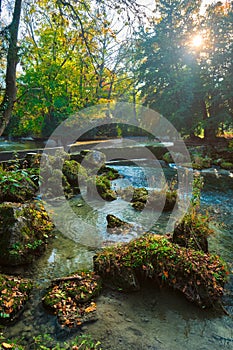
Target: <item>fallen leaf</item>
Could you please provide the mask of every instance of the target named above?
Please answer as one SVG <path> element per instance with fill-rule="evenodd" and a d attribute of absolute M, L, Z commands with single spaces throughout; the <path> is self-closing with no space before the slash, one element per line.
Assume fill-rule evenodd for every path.
<path fill-rule="evenodd" d="M 90 306 L 84 309 L 86 310 L 83 310 L 87 313 L 92 312 L 96 310 L 96 305 L 93 301 Z"/>
<path fill-rule="evenodd" d="M 9 301 L 4 303 L 4 304 L 7 308 L 11 308 L 12 307 L 14 303 L 14 299 L 10 299 Z"/>
<path fill-rule="evenodd" d="M 2 347 L 5 349 L 12 349 L 13 347 L 13 345 L 6 343 L 2 343 Z"/>

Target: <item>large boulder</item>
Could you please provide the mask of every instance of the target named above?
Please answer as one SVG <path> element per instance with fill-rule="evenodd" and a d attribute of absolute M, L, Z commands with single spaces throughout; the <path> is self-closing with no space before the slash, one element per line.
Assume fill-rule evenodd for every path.
<path fill-rule="evenodd" d="M 100 169 L 101 167 L 105 165 L 106 159 L 106 155 L 102 152 L 95 150 L 84 150 L 86 151 L 81 151 L 80 156 L 81 154 L 82 160 L 81 164 L 86 168 L 89 174 L 97 172 L 96 171 L 96 169 Z"/>
<path fill-rule="evenodd" d="M 168 286 L 183 293 L 187 299 L 202 307 L 209 307 L 215 305 L 220 299 L 223 294 L 223 289 L 228 276 L 228 270 L 226 264 L 217 256 L 194 250 L 181 247 L 171 242 L 166 237 L 148 233 L 126 244 L 121 244 L 117 246 L 105 248 L 94 256 L 94 271 L 103 278 L 103 282 L 116 288 L 125 291 L 134 291 L 144 284 L 146 279 L 152 280 L 161 286 Z"/>
<path fill-rule="evenodd" d="M 43 207 L 39 201 L 25 204 L 9 203 L 4 203 L 0 205 L 0 265 L 9 266 L 21 265 L 31 263 L 35 258 L 35 257 L 40 255 L 44 252 L 48 238 L 52 235 L 53 225 Z"/>
<path fill-rule="evenodd" d="M 28 200 L 32 199 L 35 195 L 37 188 L 36 184 L 33 182 L 32 177 L 27 171 L 18 169 L 19 170 L 10 170 L 12 171 L 4 170 L 0 170 L 0 202 L 12 202 L 23 203 Z"/>

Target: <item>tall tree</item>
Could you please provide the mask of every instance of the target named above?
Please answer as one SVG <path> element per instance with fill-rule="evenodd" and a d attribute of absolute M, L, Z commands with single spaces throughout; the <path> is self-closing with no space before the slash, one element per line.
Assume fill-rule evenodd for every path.
<path fill-rule="evenodd" d="M 90 6 L 90 0 L 71 0 L 67 1 L 63 0 L 41 0 L 39 1 L 31 0 L 28 4 L 35 16 L 39 13 L 34 9 L 37 9 L 41 6 L 47 8 L 47 14 L 50 18 L 53 14 L 55 18 L 59 17 L 64 18 L 69 17 L 73 28 L 78 25 L 80 29 L 80 36 L 85 44 L 90 59 L 93 60 L 94 57 L 89 50 L 89 36 L 85 28 L 85 20 L 83 16 L 84 14 L 88 15 L 95 20 L 94 15 L 92 12 L 93 5 L 98 7 L 101 4 L 105 3 L 108 8 L 114 9 L 114 11 L 125 18 L 130 22 L 133 23 L 133 17 L 137 16 L 138 18 L 143 17 L 143 11 L 140 12 L 143 6 L 138 4 L 137 0 L 120 0 L 116 3 L 112 0 L 108 0 L 105 2 L 102 0 L 97 0 L 95 4 L 92 3 L 92 9 Z M 19 27 L 22 0 L 15 0 L 12 22 L 3 32 L 6 33 L 6 37 L 9 42 L 7 53 L 7 64 L 5 84 L 5 93 L 0 106 L 0 135 L 3 133 L 11 117 L 12 112 L 16 99 L 16 68 L 18 61 L 18 51 L 17 42 Z M 82 6 L 82 10 L 76 10 Z M 40 22 L 40 12 L 38 19 Z M 36 18 L 33 19 L 36 23 Z"/>
<path fill-rule="evenodd" d="M 226 127 L 232 124 L 232 92 L 233 88 L 232 69 L 232 50 L 233 46 L 232 19 L 232 6 L 227 2 L 218 2 L 208 7 L 204 15 L 200 11 L 201 2 L 177 1 L 159 0 L 157 14 L 147 32 L 143 28 L 136 39 L 136 46 L 135 61 L 138 66 L 138 85 L 144 104 L 156 109 L 172 122 L 178 129 L 186 134 L 199 133 L 202 128 L 204 135 L 206 139 L 214 139 L 220 127 Z M 199 42 L 195 41 L 199 37 Z"/>
<path fill-rule="evenodd" d="M 16 98 L 16 67 L 18 63 L 18 47 L 17 45 L 19 28 L 20 18 L 22 4 L 22 0 L 15 0 L 13 15 L 11 24 L 3 29 L 3 34 L 7 37 L 8 43 L 7 64 L 5 82 L 5 91 L 3 99 L 0 106 L 0 136 L 1 136 L 9 122 Z"/>
<path fill-rule="evenodd" d="M 151 25 L 146 32 L 143 27 L 136 41 L 136 59 L 139 64 L 138 75 L 138 84 L 144 104 L 155 109 L 161 113 L 168 119 L 173 122 L 175 126 L 181 130 L 187 127 L 192 127 L 195 122 L 191 119 L 185 120 L 193 102 L 193 82 L 190 78 L 191 74 L 191 70 L 189 64 L 192 59 L 186 50 L 187 33 L 192 33 L 194 29 L 194 23 L 193 16 L 198 12 L 199 8 L 200 2 L 193 3 L 185 0 L 181 1 L 174 1 L 162 0 L 158 2 L 156 17 L 152 19 Z"/>

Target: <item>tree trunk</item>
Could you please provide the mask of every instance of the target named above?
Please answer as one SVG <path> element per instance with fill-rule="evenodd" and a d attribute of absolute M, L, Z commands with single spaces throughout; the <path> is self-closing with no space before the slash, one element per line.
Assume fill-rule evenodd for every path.
<path fill-rule="evenodd" d="M 208 112 L 205 101 L 204 100 L 202 104 L 203 114 L 203 120 L 205 125 L 204 126 L 204 139 L 207 140 L 215 140 L 216 138 L 216 131 L 214 127 L 211 122 L 211 118 L 209 117 Z"/>
<path fill-rule="evenodd" d="M 0 106 L 0 137 L 4 131 L 10 120 L 12 113 L 15 101 L 16 101 L 16 68 L 18 61 L 18 49 L 17 44 L 19 27 L 21 10 L 22 0 L 15 0 L 15 4 L 12 21 L 10 25 L 5 29 L 9 34 L 9 46 L 7 56 L 7 63 L 5 83 L 5 93 L 2 102 Z"/>

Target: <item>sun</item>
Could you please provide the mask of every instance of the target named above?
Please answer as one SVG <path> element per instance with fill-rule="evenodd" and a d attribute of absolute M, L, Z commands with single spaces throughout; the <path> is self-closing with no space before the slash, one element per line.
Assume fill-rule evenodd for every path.
<path fill-rule="evenodd" d="M 191 40 L 191 45 L 196 48 L 199 48 L 203 43 L 203 38 L 200 34 L 196 34 L 196 36 L 195 34 Z"/>

